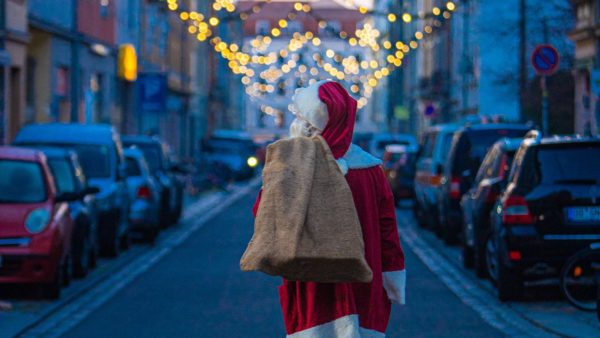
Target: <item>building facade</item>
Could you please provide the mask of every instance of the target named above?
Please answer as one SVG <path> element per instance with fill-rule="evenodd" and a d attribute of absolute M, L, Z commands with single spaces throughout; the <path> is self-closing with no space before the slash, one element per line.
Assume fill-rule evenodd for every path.
<path fill-rule="evenodd" d="M 584 134 L 598 134 L 600 118 L 600 90 L 593 90 L 599 87 L 600 81 L 600 4 L 594 0 L 575 0 L 570 2 L 572 2 L 576 17 L 576 21 L 575 28 L 571 31 L 570 36 L 576 45 L 575 60 L 575 66 L 573 72 L 575 79 L 575 126 L 576 132 Z"/>
<path fill-rule="evenodd" d="M 9 143 L 21 126 L 27 120 L 26 111 L 25 97 L 27 68 L 26 47 L 30 37 L 27 31 L 27 2 L 22 0 L 5 0 L 0 2 L 0 55 L 0 89 L 1 93 L 0 106 L 0 144 Z"/>

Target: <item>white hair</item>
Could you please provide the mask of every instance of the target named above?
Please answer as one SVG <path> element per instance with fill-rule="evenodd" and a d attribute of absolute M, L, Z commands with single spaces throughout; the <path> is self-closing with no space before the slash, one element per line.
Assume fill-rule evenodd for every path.
<path fill-rule="evenodd" d="M 290 138 L 301 137 L 312 137 L 318 135 L 321 131 L 317 128 L 311 125 L 308 121 L 298 118 L 293 120 L 290 126 Z"/>

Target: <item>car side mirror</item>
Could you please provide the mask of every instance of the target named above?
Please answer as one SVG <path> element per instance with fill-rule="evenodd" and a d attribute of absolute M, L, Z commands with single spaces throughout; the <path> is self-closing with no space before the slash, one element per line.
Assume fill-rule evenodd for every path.
<path fill-rule="evenodd" d="M 441 164 L 437 164 L 435 170 L 437 176 L 438 174 L 438 176 L 443 174 L 443 166 Z"/>
<path fill-rule="evenodd" d="M 100 191 L 101 190 L 97 187 L 87 186 L 82 192 L 82 194 L 83 196 L 92 195 L 98 194 Z"/>
<path fill-rule="evenodd" d="M 127 169 L 125 163 L 120 163 L 117 170 L 117 179 L 120 180 L 127 178 Z"/>
<path fill-rule="evenodd" d="M 81 199 L 81 195 L 77 193 L 69 192 L 63 192 L 65 193 L 61 193 L 56 196 L 55 201 L 57 203 L 61 203 L 65 202 L 69 203 L 70 202 L 74 202 Z"/>

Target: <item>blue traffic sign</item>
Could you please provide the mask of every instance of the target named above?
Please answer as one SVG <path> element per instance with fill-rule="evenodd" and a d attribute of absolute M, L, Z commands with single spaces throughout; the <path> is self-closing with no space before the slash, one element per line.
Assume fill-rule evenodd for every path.
<path fill-rule="evenodd" d="M 550 75 L 554 73 L 558 68 L 560 64 L 560 56 L 557 50 L 551 45 L 541 45 L 536 47 L 531 56 L 531 61 L 534 68 L 536 72 L 540 75 Z"/>

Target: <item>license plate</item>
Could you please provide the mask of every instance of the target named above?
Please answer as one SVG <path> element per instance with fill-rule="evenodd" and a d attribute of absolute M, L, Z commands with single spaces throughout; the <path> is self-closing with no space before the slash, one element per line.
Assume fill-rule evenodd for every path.
<path fill-rule="evenodd" d="M 579 223 L 600 222 L 600 207 L 573 207 L 566 209 L 567 213 L 567 219 L 572 222 Z"/>

